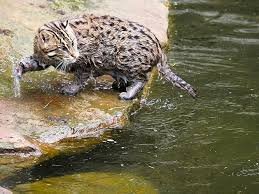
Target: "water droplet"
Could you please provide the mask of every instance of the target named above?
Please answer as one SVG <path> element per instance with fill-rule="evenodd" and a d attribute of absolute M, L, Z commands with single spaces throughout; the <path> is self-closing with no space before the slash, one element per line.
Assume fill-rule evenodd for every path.
<path fill-rule="evenodd" d="M 14 79 L 14 84 L 13 88 L 14 92 L 14 96 L 17 98 L 21 97 L 20 84 L 20 78 L 17 76 L 15 76 Z"/>

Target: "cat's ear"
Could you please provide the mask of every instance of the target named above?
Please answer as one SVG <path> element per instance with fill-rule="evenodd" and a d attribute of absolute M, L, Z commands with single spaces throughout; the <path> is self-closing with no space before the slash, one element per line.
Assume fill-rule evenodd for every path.
<path fill-rule="evenodd" d="M 65 22 L 61 22 L 61 26 L 65 29 L 68 27 L 69 21 L 67 20 L 63 21 Z"/>
<path fill-rule="evenodd" d="M 51 37 L 51 35 L 47 32 L 43 30 L 44 31 L 41 31 L 39 35 L 42 42 L 45 43 L 49 42 L 49 41 Z"/>

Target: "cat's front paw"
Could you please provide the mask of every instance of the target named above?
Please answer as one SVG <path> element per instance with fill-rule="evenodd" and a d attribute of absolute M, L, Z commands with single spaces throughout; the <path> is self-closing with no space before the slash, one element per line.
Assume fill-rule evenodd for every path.
<path fill-rule="evenodd" d="M 125 100 L 131 100 L 132 99 L 127 92 L 121 92 L 119 95 L 120 99 Z"/>
<path fill-rule="evenodd" d="M 61 93 L 65 95 L 71 96 L 75 96 L 81 89 L 80 85 L 72 84 L 64 86 L 61 88 Z"/>
<path fill-rule="evenodd" d="M 19 79 L 19 81 L 22 77 L 23 71 L 23 67 L 19 62 L 18 66 L 17 64 L 13 71 L 13 74 L 14 78 Z"/>

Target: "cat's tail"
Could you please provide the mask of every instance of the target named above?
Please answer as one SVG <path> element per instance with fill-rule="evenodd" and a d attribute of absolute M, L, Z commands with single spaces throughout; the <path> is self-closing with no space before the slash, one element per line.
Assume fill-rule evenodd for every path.
<path fill-rule="evenodd" d="M 161 58 L 158 64 L 157 65 L 159 73 L 168 81 L 172 83 L 175 86 L 181 89 L 186 91 L 190 95 L 194 98 L 195 98 L 197 97 L 197 93 L 195 89 L 188 83 L 174 73 L 171 69 L 167 61 L 167 58 L 165 54 L 163 53 L 161 53 Z"/>

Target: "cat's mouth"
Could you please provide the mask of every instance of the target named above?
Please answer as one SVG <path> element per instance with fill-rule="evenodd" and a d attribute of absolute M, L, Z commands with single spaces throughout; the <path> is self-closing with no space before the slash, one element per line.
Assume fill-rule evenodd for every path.
<path fill-rule="evenodd" d="M 79 56 L 79 53 L 77 52 L 72 54 L 71 54 L 70 58 L 70 62 L 73 63 L 74 63 L 78 60 Z"/>
<path fill-rule="evenodd" d="M 75 63 L 77 60 L 77 58 L 73 58 L 68 62 L 71 63 Z"/>
<path fill-rule="evenodd" d="M 70 56 L 70 57 L 65 59 L 64 62 L 64 64 L 69 65 L 67 64 L 75 63 L 78 59 L 80 57 L 76 56 Z"/>

